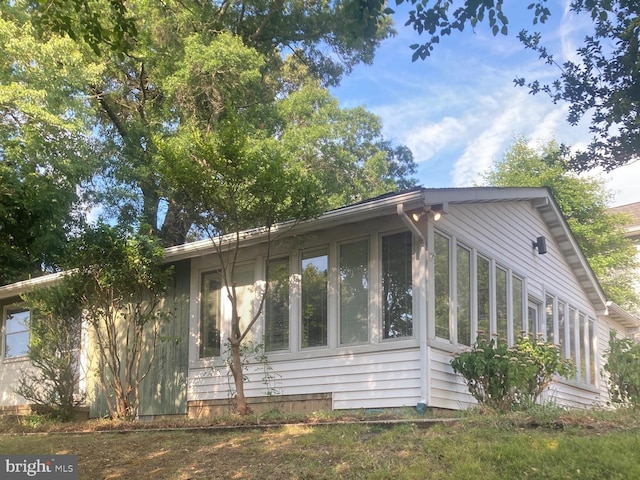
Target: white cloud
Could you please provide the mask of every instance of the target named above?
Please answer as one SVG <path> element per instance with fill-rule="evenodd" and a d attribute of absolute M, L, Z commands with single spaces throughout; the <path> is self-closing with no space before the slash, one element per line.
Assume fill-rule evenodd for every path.
<path fill-rule="evenodd" d="M 428 161 L 434 158 L 439 152 L 447 147 L 464 133 L 465 125 L 462 120 L 451 117 L 446 117 L 437 123 L 429 123 L 417 126 L 409 130 L 404 139 L 405 143 L 413 152 L 416 162 Z"/>

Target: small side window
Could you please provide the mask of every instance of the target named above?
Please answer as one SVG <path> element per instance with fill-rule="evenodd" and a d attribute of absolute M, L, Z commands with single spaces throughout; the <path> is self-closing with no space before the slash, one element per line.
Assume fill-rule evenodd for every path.
<path fill-rule="evenodd" d="M 30 312 L 22 308 L 8 308 L 6 312 L 4 328 L 4 358 L 15 358 L 27 355 L 29 343 L 29 330 Z"/>

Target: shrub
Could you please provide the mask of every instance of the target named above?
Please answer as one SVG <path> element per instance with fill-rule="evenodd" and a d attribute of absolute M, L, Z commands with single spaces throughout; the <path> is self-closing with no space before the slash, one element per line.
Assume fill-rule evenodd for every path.
<path fill-rule="evenodd" d="M 452 359 L 451 364 L 455 372 L 461 374 L 470 393 L 481 406 L 503 411 L 528 408 L 535 404 L 538 398 L 551 382 L 554 375 L 569 376 L 576 370 L 571 362 L 561 358 L 558 346 L 524 336 L 519 339 L 515 346 L 509 347 L 505 340 L 480 336 L 471 349 L 458 354 Z"/>
<path fill-rule="evenodd" d="M 632 407 L 636 407 L 640 406 L 640 345 L 631 339 L 627 338 L 618 339 L 614 331 L 611 335 L 609 343 L 609 351 L 606 364 L 604 365 L 604 369 L 609 375 L 608 383 L 609 387 L 609 391 L 612 403 Z"/>

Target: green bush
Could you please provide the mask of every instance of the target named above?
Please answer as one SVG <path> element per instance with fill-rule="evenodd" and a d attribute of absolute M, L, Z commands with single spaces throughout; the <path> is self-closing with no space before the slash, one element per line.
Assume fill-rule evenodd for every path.
<path fill-rule="evenodd" d="M 488 339 L 481 335 L 470 350 L 461 352 L 452 359 L 451 364 L 455 372 L 461 374 L 471 394 L 480 406 L 502 411 L 526 409 L 534 405 L 539 397 L 552 380 L 555 374 L 567 377 L 575 373 L 575 368 L 571 362 L 561 358 L 559 347 L 539 340 L 530 339 L 526 336 L 520 338 L 515 346 L 509 347 L 505 340 L 497 338 Z"/>
<path fill-rule="evenodd" d="M 640 406 L 640 345 L 631 339 L 627 338 L 618 339 L 615 333 L 612 333 L 609 344 L 609 351 L 606 364 L 604 365 L 604 369 L 609 375 L 608 383 L 611 400 L 614 404 L 632 407 L 634 408 Z"/>

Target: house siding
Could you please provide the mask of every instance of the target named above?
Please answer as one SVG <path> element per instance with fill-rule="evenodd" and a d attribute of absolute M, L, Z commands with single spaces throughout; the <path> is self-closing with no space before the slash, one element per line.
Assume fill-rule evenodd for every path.
<path fill-rule="evenodd" d="M 264 374 L 263 365 L 256 365 L 248 367 L 245 393 L 248 398 L 265 396 L 269 390 L 270 395 L 306 395 L 328 393 L 332 395 L 334 409 L 347 409 L 415 406 L 420 400 L 420 359 L 418 346 L 378 352 L 358 353 L 337 353 L 333 355 L 304 359 L 278 360 L 266 362 L 273 376 L 273 382 L 263 383 Z M 222 366 L 205 368 L 191 370 L 189 386 L 189 399 L 194 401 L 227 398 L 232 395 L 232 380 L 226 368 Z"/>
<path fill-rule="evenodd" d="M 155 359 L 147 376 L 140 385 L 140 397 L 139 416 L 187 415 L 187 398 L 188 352 L 189 344 L 188 337 L 190 293 L 190 282 L 191 262 L 187 260 L 174 264 L 174 277 L 161 308 L 172 315 L 169 320 L 162 328 Z M 89 386 L 90 398 L 90 417 L 100 417 L 108 414 L 108 407 L 103 393 L 95 375 L 90 375 L 91 382 Z M 97 364 L 89 364 L 89 369 L 95 369 Z M 89 357 L 97 358 L 96 354 Z"/>

